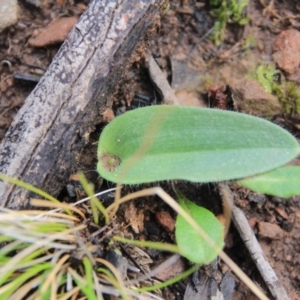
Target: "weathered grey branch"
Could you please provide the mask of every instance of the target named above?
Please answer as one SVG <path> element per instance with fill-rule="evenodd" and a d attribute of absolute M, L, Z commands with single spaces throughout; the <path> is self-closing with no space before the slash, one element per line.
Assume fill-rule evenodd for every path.
<path fill-rule="evenodd" d="M 154 32 L 160 20 L 160 14 L 166 1 L 152 0 L 93 0 L 82 16 L 55 57 L 46 73 L 19 111 L 0 146 L 0 172 L 34 185 L 54 195 L 58 193 L 68 178 L 70 173 L 76 169 L 76 164 L 80 151 L 83 147 L 100 114 L 109 105 L 109 100 L 126 69 L 137 53 L 143 47 L 148 35 Z M 30 192 L 0 181 L 0 205 L 16 209 L 28 206 Z"/>

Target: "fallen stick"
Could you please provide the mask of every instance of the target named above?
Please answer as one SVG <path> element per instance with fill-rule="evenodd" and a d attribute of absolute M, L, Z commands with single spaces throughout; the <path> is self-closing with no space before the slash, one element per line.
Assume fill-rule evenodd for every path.
<path fill-rule="evenodd" d="M 160 21 L 160 15 L 165 8 L 166 1 L 152 0 L 93 0 L 71 32 L 52 62 L 48 69 L 15 117 L 0 146 L 0 172 L 33 185 L 53 195 L 57 195 L 68 179 L 70 174 L 76 170 L 81 151 L 87 142 L 90 134 L 106 108 L 111 106 L 110 99 L 127 68 L 135 59 L 139 58 L 145 47 L 145 42 L 150 35 L 155 33 Z M 28 207 L 31 193 L 4 181 L 0 181 L 0 206 L 16 209 Z"/>
<path fill-rule="evenodd" d="M 149 75 L 154 86 L 161 96 L 165 104 L 170 104 L 176 105 L 180 104 L 175 94 L 167 80 L 167 79 L 156 62 L 152 55 L 148 55 L 146 61 L 146 65 L 148 69 Z"/>
<path fill-rule="evenodd" d="M 218 184 L 220 194 L 223 202 L 227 203 L 232 209 L 232 220 L 240 235 L 249 253 L 255 264 L 266 284 L 272 296 L 277 300 L 290 300 L 283 286 L 279 280 L 277 276 L 266 259 L 264 254 L 249 224 L 247 219 L 244 214 L 239 208 L 234 205 L 233 195 L 230 189 L 227 184 L 223 183 Z"/>

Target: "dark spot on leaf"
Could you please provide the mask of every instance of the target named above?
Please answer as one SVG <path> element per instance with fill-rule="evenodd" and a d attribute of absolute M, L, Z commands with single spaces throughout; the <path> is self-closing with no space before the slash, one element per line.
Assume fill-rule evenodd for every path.
<path fill-rule="evenodd" d="M 113 171 L 120 165 L 121 161 L 119 157 L 115 155 L 111 154 L 105 154 L 99 158 L 102 163 L 104 168 L 109 171 Z"/>

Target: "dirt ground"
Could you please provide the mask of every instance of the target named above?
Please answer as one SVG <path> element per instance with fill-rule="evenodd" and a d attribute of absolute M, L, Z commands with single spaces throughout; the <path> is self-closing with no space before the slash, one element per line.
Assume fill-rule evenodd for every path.
<path fill-rule="evenodd" d="M 300 118 L 295 110 L 284 111 L 278 97 L 267 92 L 251 75 L 258 65 L 265 63 L 276 63 L 280 72 L 280 80 L 288 80 L 300 85 L 300 55 L 294 51 L 300 48 L 300 8 L 295 1 L 274 1 L 268 6 L 270 0 L 250 0 L 246 11 L 250 22 L 244 26 L 229 24 L 223 41 L 217 47 L 209 37 L 215 21 L 210 12 L 212 8 L 207 1 L 185 0 L 180 1 L 172 0 L 168 12 L 163 16 L 160 30 L 149 43 L 148 52 L 152 54 L 168 79 L 182 105 L 207 106 L 240 111 L 267 118 L 279 124 L 300 138 Z M 20 15 L 17 23 L 0 33 L 0 140 L 4 138 L 6 132 L 14 116 L 47 68 L 71 27 L 88 5 L 88 1 L 55 0 L 27 1 L 19 1 Z M 267 258 L 289 295 L 290 299 L 300 299 L 300 197 L 294 197 L 288 200 L 253 193 L 236 185 L 231 184 L 237 206 L 242 208 Z M 115 226 L 126 235 L 139 239 L 174 242 L 172 227 L 174 220 L 174 213 L 157 198 L 138 201 L 121 207 Z M 147 105 L 157 104 L 161 102 L 161 96 L 149 78 L 145 63 L 143 58 L 132 66 L 120 88 L 116 91 L 113 115 L 118 115 L 128 110 Z M 224 299 L 256 299 L 251 293 L 228 269 L 221 261 L 217 261 L 214 265 L 203 269 L 191 278 L 162 291 L 161 296 L 166 299 L 194 299 L 188 292 L 205 274 L 220 286 L 226 274 L 230 275 L 230 291 L 223 290 Z M 263 281 L 233 225 L 225 241 L 225 251 L 241 268 L 251 278 L 265 289 Z M 187 197 L 210 209 L 217 215 L 222 212 L 216 185 L 196 185 L 181 181 L 178 185 L 185 192 Z M 113 186 L 109 183 L 102 182 L 94 171 L 96 163 L 95 146 L 103 124 L 91 136 L 91 143 L 83 150 L 80 168 L 85 171 L 89 180 L 93 181 L 98 190 Z M 166 259 L 166 254 L 156 251 L 137 256 L 137 249 L 127 249 L 146 271 Z M 163 281 L 170 275 L 174 275 L 185 269 L 188 263 L 180 259 L 167 274 L 161 274 L 159 279 Z M 63 200 L 74 201 L 71 191 L 74 183 L 71 179 L 69 185 L 64 188 L 60 196 Z M 284 46 L 284 39 L 289 41 L 290 49 Z M 167 184 L 161 184 L 168 192 L 169 188 Z M 108 197 L 105 201 L 109 203 L 114 197 Z M 122 192 L 136 190 L 131 187 Z"/>

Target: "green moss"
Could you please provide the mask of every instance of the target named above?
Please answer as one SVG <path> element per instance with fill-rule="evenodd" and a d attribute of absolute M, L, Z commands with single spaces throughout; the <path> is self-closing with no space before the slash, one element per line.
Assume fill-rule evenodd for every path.
<path fill-rule="evenodd" d="M 242 49 L 249 50 L 247 49 L 255 48 L 257 46 L 257 42 L 254 36 L 252 35 L 248 35 L 245 39 L 242 44 Z"/>
<path fill-rule="evenodd" d="M 271 93 L 274 91 L 274 87 L 278 85 L 277 84 L 275 76 L 279 74 L 279 73 L 278 69 L 277 71 L 274 65 L 270 64 L 261 64 L 263 65 L 259 65 L 256 70 L 256 78 L 265 90 L 266 92 Z"/>
<path fill-rule="evenodd" d="M 273 64 L 262 64 L 257 67 L 255 74 L 256 78 L 266 91 L 273 94 L 277 96 L 282 106 L 282 109 L 284 113 L 295 115 L 300 113 L 300 90 L 296 83 L 290 81 L 286 81 L 282 76 L 282 82 L 280 83 L 277 77 L 280 75 L 280 71 L 276 69 Z"/>
<path fill-rule="evenodd" d="M 284 112 L 289 113 L 293 115 L 296 114 L 300 114 L 300 90 L 298 86 L 293 82 L 287 81 L 284 86 L 284 91 L 282 99 L 280 99 L 281 103 L 282 103 Z"/>
<path fill-rule="evenodd" d="M 234 24 L 245 25 L 249 22 L 249 18 L 247 16 L 246 12 L 246 8 L 250 0 L 209 0 L 209 4 L 214 7 L 211 11 L 211 15 L 216 18 L 212 34 L 211 33 L 211 38 L 216 45 L 220 45 L 224 39 L 225 35 L 225 32 L 227 24 Z"/>

